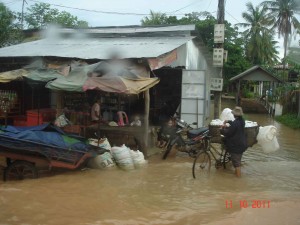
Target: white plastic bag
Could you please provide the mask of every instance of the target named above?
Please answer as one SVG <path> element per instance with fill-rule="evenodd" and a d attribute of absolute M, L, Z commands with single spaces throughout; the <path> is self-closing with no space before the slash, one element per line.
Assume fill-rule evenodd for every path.
<path fill-rule="evenodd" d="M 64 126 L 72 124 L 67 118 L 65 115 L 66 114 L 62 114 L 56 118 L 54 124 L 59 127 L 66 127 Z"/>
<path fill-rule="evenodd" d="M 225 121 L 225 120 L 229 120 L 233 121 L 235 119 L 232 113 L 230 112 L 233 111 L 229 108 L 225 108 L 225 110 L 224 108 L 220 116 L 220 120 Z"/>
<path fill-rule="evenodd" d="M 274 126 L 270 125 L 270 126 L 259 127 L 259 131 L 257 137 L 257 144 L 259 144 L 262 148 L 262 150 L 266 153 L 274 152 L 278 150 L 279 150 L 280 147 L 278 143 L 276 135 L 277 135 L 277 128 Z"/>

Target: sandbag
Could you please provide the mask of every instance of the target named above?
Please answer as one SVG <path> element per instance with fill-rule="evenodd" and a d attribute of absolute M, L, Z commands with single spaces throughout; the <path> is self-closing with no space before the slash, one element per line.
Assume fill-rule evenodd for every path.
<path fill-rule="evenodd" d="M 262 150 L 266 153 L 274 152 L 278 150 L 279 150 L 280 147 L 278 143 L 276 135 L 277 135 L 277 129 L 275 126 L 269 125 L 270 126 L 259 127 L 259 131 L 257 137 L 257 144 L 259 144 L 262 148 Z"/>
<path fill-rule="evenodd" d="M 131 150 L 130 151 L 131 157 L 132 157 L 135 168 L 138 168 L 143 166 L 147 164 L 147 162 L 144 157 L 144 154 L 138 150 L 137 151 Z"/>
<path fill-rule="evenodd" d="M 96 146 L 98 146 L 107 150 L 110 150 L 111 152 L 111 146 L 107 138 L 101 138 L 100 140 L 91 138 L 89 139 L 87 140 L 89 140 L 89 144 Z"/>
<path fill-rule="evenodd" d="M 124 145 L 120 146 L 122 147 L 115 146 L 111 148 L 111 152 L 113 157 L 115 160 L 117 165 L 122 169 L 128 170 L 136 168 L 134 167 L 134 163 L 130 153 L 130 149 Z"/>
<path fill-rule="evenodd" d="M 103 169 L 111 167 L 115 167 L 116 164 L 115 163 L 113 160 L 111 153 L 107 152 L 106 152 L 102 154 L 92 158 L 88 161 L 87 165 L 89 168 L 98 169 Z"/>

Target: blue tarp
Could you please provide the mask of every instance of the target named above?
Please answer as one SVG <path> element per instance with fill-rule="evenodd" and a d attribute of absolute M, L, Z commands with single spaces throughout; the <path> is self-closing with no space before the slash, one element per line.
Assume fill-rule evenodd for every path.
<path fill-rule="evenodd" d="M 21 140 L 33 142 L 38 144 L 40 143 L 51 147 L 56 146 L 60 148 L 73 150 L 88 151 L 89 149 L 89 145 L 85 143 L 85 139 L 79 136 L 73 136 L 68 135 L 63 131 L 59 128 L 51 124 L 42 124 L 44 125 L 26 127 L 6 126 L 7 127 L 1 126 L 0 129 L 0 135 L 3 137 L 7 136 L 8 137 L 15 139 L 19 141 Z"/>

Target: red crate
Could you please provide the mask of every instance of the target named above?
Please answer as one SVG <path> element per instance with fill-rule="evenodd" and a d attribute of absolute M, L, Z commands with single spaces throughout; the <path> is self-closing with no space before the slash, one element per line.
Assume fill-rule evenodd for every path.
<path fill-rule="evenodd" d="M 27 126 L 33 126 L 40 125 L 44 123 L 52 122 L 55 120 L 56 114 L 56 110 L 54 109 L 38 109 L 40 110 L 34 109 L 36 110 L 28 110 L 27 113 Z"/>
<path fill-rule="evenodd" d="M 13 125 L 16 126 L 27 126 L 27 117 L 25 116 L 16 116 L 14 117 L 13 118 Z"/>

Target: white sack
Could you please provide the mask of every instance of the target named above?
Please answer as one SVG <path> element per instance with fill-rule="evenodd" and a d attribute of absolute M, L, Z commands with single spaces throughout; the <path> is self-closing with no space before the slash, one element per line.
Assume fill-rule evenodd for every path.
<path fill-rule="evenodd" d="M 137 151 L 131 150 L 130 149 L 130 153 L 134 163 L 134 166 L 137 168 L 142 166 L 146 164 L 147 164 L 147 162 L 144 157 L 144 154 L 138 150 Z"/>
<path fill-rule="evenodd" d="M 104 169 L 110 167 L 114 167 L 115 165 L 115 164 L 111 155 L 109 152 L 106 152 L 102 154 L 97 156 L 90 159 L 89 160 L 87 166 L 94 169 Z"/>
<path fill-rule="evenodd" d="M 99 145 L 98 143 L 98 139 L 89 138 L 91 139 L 87 139 L 89 140 L 89 144 L 96 146 L 98 146 L 107 150 L 110 150 L 111 152 L 111 146 L 107 138 L 101 138 L 99 141 Z"/>
<path fill-rule="evenodd" d="M 112 155 L 116 162 L 119 167 L 126 170 L 130 169 L 134 169 L 134 163 L 130 153 L 130 149 L 123 144 L 121 147 L 119 147 L 115 146 L 111 148 Z"/>

